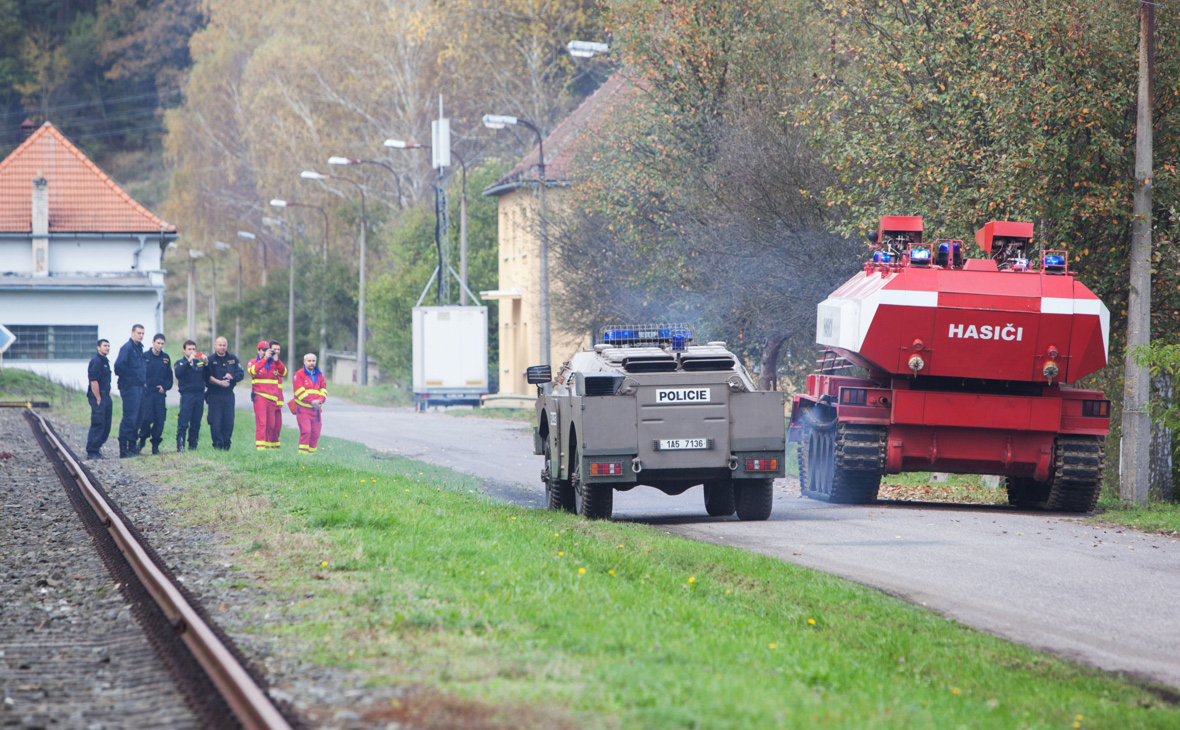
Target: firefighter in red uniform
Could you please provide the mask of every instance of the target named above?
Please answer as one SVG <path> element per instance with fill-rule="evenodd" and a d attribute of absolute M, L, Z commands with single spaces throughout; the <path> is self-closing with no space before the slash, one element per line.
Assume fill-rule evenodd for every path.
<path fill-rule="evenodd" d="M 257 357 L 248 364 L 247 369 L 252 379 L 252 396 L 256 427 L 256 449 L 261 450 L 278 448 L 279 444 L 271 442 L 269 438 L 272 429 L 271 422 L 279 417 L 274 405 L 282 403 L 282 395 L 279 377 L 280 369 L 285 374 L 285 367 L 275 357 L 274 352 L 267 341 L 259 341 Z"/>
<path fill-rule="evenodd" d="M 280 436 L 282 424 L 283 400 L 283 388 L 284 378 L 288 372 L 285 364 L 282 360 L 281 345 L 278 341 L 270 341 L 270 347 L 274 352 L 274 360 L 276 364 L 276 373 L 278 377 L 278 392 L 279 400 L 273 403 L 274 413 L 269 417 L 266 438 L 271 448 L 280 449 Z"/>
<path fill-rule="evenodd" d="M 294 396 L 300 433 L 299 446 L 299 454 L 312 454 L 316 451 L 321 430 L 322 406 L 326 398 L 326 385 L 324 376 L 318 368 L 316 354 L 309 353 L 303 357 L 304 367 L 297 371 L 293 380 Z"/>

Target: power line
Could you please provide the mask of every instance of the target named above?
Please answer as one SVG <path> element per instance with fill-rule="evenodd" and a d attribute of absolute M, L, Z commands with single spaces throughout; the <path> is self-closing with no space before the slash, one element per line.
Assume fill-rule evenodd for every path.
<path fill-rule="evenodd" d="M 111 104 L 117 104 L 123 102 L 157 97 L 162 100 L 167 97 L 180 93 L 180 87 L 175 87 L 165 90 L 111 98 L 48 107 L 44 113 L 48 115 L 61 111 Z M 25 110 L 23 111 L 11 112 L 0 114 L 0 118 L 6 119 L 11 117 L 37 115 L 42 114 L 42 110 Z"/>
<path fill-rule="evenodd" d="M 71 136 L 71 140 L 75 141 L 87 139 L 93 139 L 128 134 L 132 132 L 162 129 L 164 126 L 163 121 L 159 123 L 104 132 L 88 133 L 75 136 Z"/>

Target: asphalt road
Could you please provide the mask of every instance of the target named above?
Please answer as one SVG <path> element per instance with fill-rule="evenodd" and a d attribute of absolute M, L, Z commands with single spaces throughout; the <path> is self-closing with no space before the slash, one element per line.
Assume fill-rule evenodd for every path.
<path fill-rule="evenodd" d="M 1107 670 L 1123 672 L 1180 688 L 1180 540 L 1116 528 L 1093 526 L 1078 517 L 1019 511 L 1006 507 L 887 502 L 871 506 L 838 506 L 800 498 L 796 480 L 780 480 L 776 487 L 774 511 L 769 522 L 753 523 L 706 516 L 700 487 L 673 498 L 646 487 L 615 495 L 615 519 L 645 522 L 691 538 L 748 549 L 850 579 L 929 608 L 972 627 Z M 371 447 L 479 476 L 491 494 L 528 506 L 541 506 L 540 458 L 532 455 L 531 428 L 528 424 L 431 412 L 419 414 L 407 408 L 375 408 L 334 401 L 325 409 L 324 434 L 359 441 Z"/>

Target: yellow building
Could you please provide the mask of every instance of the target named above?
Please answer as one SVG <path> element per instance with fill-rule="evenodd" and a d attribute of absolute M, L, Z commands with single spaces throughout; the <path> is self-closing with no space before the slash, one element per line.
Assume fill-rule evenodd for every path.
<path fill-rule="evenodd" d="M 482 298 L 498 300 L 499 309 L 499 394 L 518 395 L 531 400 L 536 390 L 525 381 L 525 368 L 540 363 L 539 302 L 539 149 L 535 147 L 508 174 L 484 190 L 483 195 L 498 197 L 498 288 L 493 291 L 481 292 Z M 572 166 L 579 142 L 613 107 L 612 102 L 627 86 L 617 74 L 609 79 L 544 139 L 547 217 L 553 220 L 566 203 L 571 185 L 576 184 L 576 175 Z M 590 345 L 590 334 L 564 332 L 550 313 L 550 362 L 555 369 L 579 350 Z M 551 246 L 549 258 L 550 297 L 561 285 L 561 265 Z"/>

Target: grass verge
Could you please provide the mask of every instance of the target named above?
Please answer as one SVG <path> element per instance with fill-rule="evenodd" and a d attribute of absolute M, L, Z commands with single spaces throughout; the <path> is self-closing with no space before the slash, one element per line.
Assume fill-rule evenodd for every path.
<path fill-rule="evenodd" d="M 570 515 L 520 508 L 485 498 L 473 478 L 399 458 L 378 457 L 357 444 L 325 438 L 320 453 L 309 459 L 294 455 L 295 434 L 286 429 L 281 452 L 233 451 L 215 456 L 208 450 L 134 462 L 152 477 L 178 484 L 177 513 L 194 523 L 216 524 L 226 531 L 242 567 L 282 595 L 286 620 L 257 625 L 283 643 L 307 647 L 307 661 L 362 670 L 372 683 L 409 683 L 472 705 L 488 727 L 669 728 L 1170 728 L 1180 725 L 1180 711 L 1134 684 L 969 629 L 877 592 L 821 573 L 739 550 L 681 539 L 642 525 L 583 521 Z M 251 442 L 250 419 L 238 418 L 237 443 Z"/>
<path fill-rule="evenodd" d="M 1097 508 L 1098 515 L 1090 519 L 1096 523 L 1121 525 L 1149 532 L 1168 534 L 1175 536 L 1180 534 L 1180 503 L 1170 502 L 1154 501 L 1145 506 L 1140 506 L 1122 502 L 1117 497 L 1117 493 L 1101 498 Z"/>
<path fill-rule="evenodd" d="M 330 397 L 346 400 L 357 404 L 386 407 L 412 406 L 414 402 L 413 393 L 399 386 L 391 384 L 379 384 L 362 387 L 355 385 L 341 385 L 329 383 L 328 390 Z"/>
<path fill-rule="evenodd" d="M 992 488 L 984 485 L 982 477 L 975 475 L 964 475 L 948 474 L 944 481 L 932 481 L 933 473 L 921 472 L 906 472 L 908 473 L 884 475 L 878 495 L 880 499 L 936 502 L 983 504 L 1007 504 L 1007 491 L 1003 488 Z"/>
<path fill-rule="evenodd" d="M 84 393 L 67 387 L 27 371 L 8 366 L 0 372 L 0 401 L 46 401 L 50 403 L 51 412 L 58 417 L 63 416 L 70 421 L 89 420 L 89 407 Z"/>

